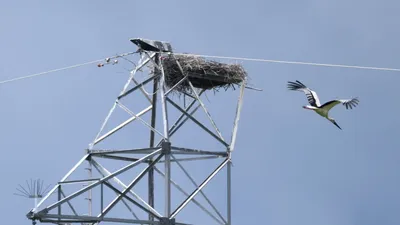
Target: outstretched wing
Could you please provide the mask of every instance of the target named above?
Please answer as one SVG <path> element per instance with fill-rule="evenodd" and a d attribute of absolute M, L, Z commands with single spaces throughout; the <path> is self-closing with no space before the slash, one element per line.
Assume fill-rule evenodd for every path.
<path fill-rule="evenodd" d="M 357 106 L 359 102 L 358 98 L 353 98 L 351 99 L 346 99 L 342 100 L 338 99 L 339 100 L 333 100 L 325 103 L 320 107 L 323 108 L 324 108 L 329 111 L 332 108 L 338 104 L 342 103 L 346 108 L 347 109 L 352 109 L 352 108 Z"/>
<path fill-rule="evenodd" d="M 288 84 L 288 89 L 290 90 L 301 91 L 305 93 L 308 101 L 309 102 L 311 106 L 318 107 L 320 106 L 320 102 L 318 97 L 316 93 L 299 81 L 297 79 L 296 82 L 293 82 L 289 81 Z"/>

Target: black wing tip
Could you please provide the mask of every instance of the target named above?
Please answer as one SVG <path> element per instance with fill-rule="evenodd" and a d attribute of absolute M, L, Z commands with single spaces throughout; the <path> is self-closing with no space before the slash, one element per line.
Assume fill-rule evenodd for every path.
<path fill-rule="evenodd" d="M 290 81 L 289 80 L 287 85 L 289 90 L 296 90 L 302 88 L 306 88 L 306 86 L 299 81 L 297 79 L 296 82 Z"/>
<path fill-rule="evenodd" d="M 343 103 L 343 104 L 346 108 L 347 109 L 352 109 L 356 107 L 359 103 L 359 101 L 358 97 L 354 97 L 356 98 L 353 98 Z"/>

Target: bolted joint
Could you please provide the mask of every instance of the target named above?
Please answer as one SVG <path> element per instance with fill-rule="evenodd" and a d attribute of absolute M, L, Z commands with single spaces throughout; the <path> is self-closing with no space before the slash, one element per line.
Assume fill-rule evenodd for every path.
<path fill-rule="evenodd" d="M 166 155 L 172 154 L 171 153 L 171 142 L 164 142 L 166 141 L 162 142 L 161 146 L 162 148 L 162 153 Z"/>
<path fill-rule="evenodd" d="M 163 218 L 160 218 L 160 225 L 176 225 L 175 220 L 175 218 L 170 219 L 165 217 L 161 217 Z"/>

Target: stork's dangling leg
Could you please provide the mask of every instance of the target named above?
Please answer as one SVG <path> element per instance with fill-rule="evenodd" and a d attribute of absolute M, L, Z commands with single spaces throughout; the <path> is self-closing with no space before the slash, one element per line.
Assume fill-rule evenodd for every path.
<path fill-rule="evenodd" d="M 341 130 L 343 129 L 336 123 L 336 122 L 333 118 L 329 118 L 328 116 L 328 120 L 331 122 L 337 127 Z"/>

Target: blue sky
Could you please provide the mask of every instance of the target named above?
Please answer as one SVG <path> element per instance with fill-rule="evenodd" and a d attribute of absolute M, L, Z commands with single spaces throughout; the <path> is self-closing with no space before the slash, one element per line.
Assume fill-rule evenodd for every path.
<path fill-rule="evenodd" d="M 392 72 L 249 62 L 241 62 L 249 73 L 252 85 L 262 88 L 263 92 L 246 91 L 237 144 L 233 157 L 233 224 L 251 224 L 260 223 L 280 225 L 305 224 L 345 225 L 364 224 L 399 224 L 400 196 L 399 153 L 397 145 L 400 124 L 397 85 L 400 81 L 399 73 Z M 70 1 L 66 2 L 44 1 L 3 1 L 0 8 L 0 81 L 61 67 L 93 60 L 137 49 L 128 39 L 138 37 L 169 41 L 177 52 L 187 52 L 201 54 L 386 67 L 399 68 L 399 3 L 395 1 L 319 1 L 315 0 L 299 1 L 281 1 L 154 1 L 149 2 L 141 1 Z M 2 177 L 0 210 L 8 215 L 1 220 L 7 224 L 28 224 L 25 214 L 30 210 L 32 202 L 13 195 L 16 185 L 36 176 L 54 185 L 83 155 L 84 150 L 94 137 L 127 78 L 128 73 L 120 66 L 97 68 L 95 64 L 35 78 L 0 85 L 1 114 L 0 119 L 0 148 L 3 153 L 0 159 L 0 169 Z M 322 102 L 336 98 L 359 97 L 360 105 L 351 111 L 339 106 L 330 112 L 343 129 L 342 131 L 314 113 L 300 108 L 307 103 L 303 93 L 286 91 L 286 81 L 297 79 L 317 91 Z M 209 103 L 217 117 L 222 118 L 226 103 L 234 103 L 238 92 L 227 92 L 222 95 L 233 97 L 231 102 L 209 94 Z M 221 192 L 218 188 L 207 190 L 222 207 Z M 117 144 L 131 145 L 135 136 L 126 134 Z M 202 218 L 192 206 L 187 213 L 202 223 Z M 221 121 L 223 130 L 229 130 L 230 122 Z M 193 173 L 202 168 L 194 166 Z"/>

